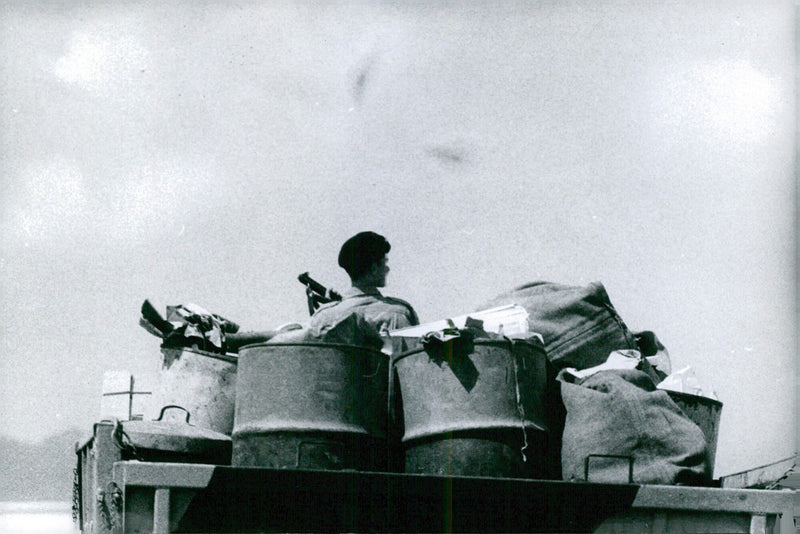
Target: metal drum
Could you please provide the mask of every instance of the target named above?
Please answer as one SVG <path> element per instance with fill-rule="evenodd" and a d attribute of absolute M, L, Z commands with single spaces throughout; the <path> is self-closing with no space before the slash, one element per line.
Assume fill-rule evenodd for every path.
<path fill-rule="evenodd" d="M 707 458 L 708 473 L 712 475 L 714 467 L 719 426 L 723 403 L 711 398 L 685 393 L 666 390 L 670 397 L 681 409 L 687 417 L 700 427 L 706 439 L 707 447 Z"/>
<path fill-rule="evenodd" d="M 119 447 L 125 453 L 122 459 L 135 459 L 153 462 L 199 463 L 226 465 L 230 464 L 231 452 L 231 437 L 214 431 L 193 425 L 190 418 L 191 414 L 179 406 L 165 406 L 160 411 L 158 419 L 151 421 L 123 421 L 116 436 Z M 181 419 L 169 417 L 173 422 L 168 421 L 166 415 L 168 409 L 173 409 Z"/>
<path fill-rule="evenodd" d="M 351 469 L 373 471 L 386 470 L 387 450 L 389 357 L 379 351 L 357 346 L 316 343 L 266 343 L 240 348 L 234 423 L 232 465 L 249 467 L 258 466 L 288 469 Z"/>
<path fill-rule="evenodd" d="M 476 339 L 468 349 L 472 352 L 457 354 L 447 350 L 441 361 L 420 348 L 399 355 L 394 363 L 399 381 L 404 427 L 402 441 L 405 452 L 405 472 L 424 473 L 448 475 L 539 478 L 546 469 L 544 455 L 546 448 L 547 428 L 545 406 L 547 375 L 545 350 L 539 340 L 488 340 Z"/>
<path fill-rule="evenodd" d="M 233 426 L 236 386 L 237 360 L 235 355 L 222 354 L 187 348 L 162 348 L 162 366 L 158 376 L 158 387 L 154 389 L 150 403 L 151 411 L 144 419 L 155 419 L 164 406 L 176 405 L 181 407 L 191 414 L 192 424 L 198 427 L 209 429 L 230 436 Z M 171 419 L 181 415 L 171 412 L 165 415 L 165 421 L 180 422 L 180 419 Z"/>

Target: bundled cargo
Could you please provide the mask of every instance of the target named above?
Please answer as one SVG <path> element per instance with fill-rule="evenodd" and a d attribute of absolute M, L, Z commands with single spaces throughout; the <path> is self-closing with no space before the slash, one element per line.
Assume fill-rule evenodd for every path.
<path fill-rule="evenodd" d="M 582 369 L 601 364 L 612 351 L 624 349 L 638 349 L 635 333 L 630 331 L 615 309 L 602 283 L 594 282 L 584 286 L 572 286 L 541 281 L 523 285 L 500 295 L 483 304 L 479 309 L 512 304 L 523 307 L 527 311 L 530 330 L 543 336 L 548 359 L 558 368 L 571 367 Z"/>

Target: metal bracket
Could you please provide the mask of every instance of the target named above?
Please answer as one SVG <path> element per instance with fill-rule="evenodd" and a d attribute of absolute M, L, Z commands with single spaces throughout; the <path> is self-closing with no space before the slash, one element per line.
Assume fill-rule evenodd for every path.
<path fill-rule="evenodd" d="M 633 456 L 627 455 L 618 455 L 596 454 L 590 454 L 585 458 L 584 475 L 584 480 L 588 482 L 589 481 L 590 461 L 591 458 L 609 458 L 624 459 L 628 460 L 628 483 L 633 485 L 633 468 L 634 460 Z"/>
<path fill-rule="evenodd" d="M 122 491 L 118 485 L 113 481 L 108 484 L 106 489 L 97 488 L 96 495 L 97 504 L 107 530 L 110 530 L 122 523 L 117 520 L 121 517 L 122 512 L 123 496 Z"/>

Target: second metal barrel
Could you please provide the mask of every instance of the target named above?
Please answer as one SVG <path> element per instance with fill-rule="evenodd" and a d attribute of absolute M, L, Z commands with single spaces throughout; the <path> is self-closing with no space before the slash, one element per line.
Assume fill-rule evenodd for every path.
<path fill-rule="evenodd" d="M 399 355 L 394 362 L 399 382 L 404 426 L 405 472 L 453 475 L 539 478 L 544 470 L 547 423 L 545 411 L 547 375 L 546 358 L 543 346 L 538 339 L 520 341 L 476 339 L 467 354 L 447 353 L 440 362 L 420 348 Z"/>
<path fill-rule="evenodd" d="M 387 458 L 388 394 L 389 357 L 379 351 L 356 346 L 317 343 L 279 344 L 267 343 L 243 347 L 239 353 L 232 461 L 233 466 L 285 468 L 385 470 Z"/>
<path fill-rule="evenodd" d="M 721 412 L 723 405 L 720 401 L 706 397 L 667 390 L 670 397 L 681 409 L 687 417 L 700 427 L 706 439 L 707 447 L 707 465 L 709 474 L 713 473 L 715 462 L 717 441 Z"/>
<path fill-rule="evenodd" d="M 149 412 L 145 414 L 147 420 L 154 420 L 161 417 L 162 407 L 176 405 L 191 413 L 192 424 L 198 427 L 209 429 L 230 436 L 233 427 L 237 369 L 237 359 L 235 355 L 214 353 L 190 348 L 172 348 L 162 347 L 162 365 L 158 377 L 158 385 L 153 391 Z M 185 414 L 171 412 L 164 417 L 166 421 L 181 422 Z M 179 418 L 172 421 L 172 415 Z"/>

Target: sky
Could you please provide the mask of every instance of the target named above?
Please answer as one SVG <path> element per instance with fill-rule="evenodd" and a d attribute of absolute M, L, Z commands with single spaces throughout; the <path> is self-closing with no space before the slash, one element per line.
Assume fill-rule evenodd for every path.
<path fill-rule="evenodd" d="M 796 320 L 796 5 L 790 1 L 693 1 L 443 2 L 432 6 L 425 2 L 5 2 L 0 9 L 0 435 L 33 441 L 75 426 L 89 431 L 98 414 L 104 371 L 127 369 L 144 389 L 153 384 L 160 364 L 159 340 L 138 326 L 139 308 L 146 298 L 163 311 L 168 304 L 195 303 L 253 330 L 307 319 L 304 291 L 295 277 L 305 271 L 328 286 L 345 289 L 349 282 L 335 261 L 343 240 L 364 229 L 380 232 L 392 243 L 388 293 L 412 302 L 423 322 L 475 311 L 482 301 L 534 279 L 577 285 L 600 280 L 631 330 L 653 330 L 668 348 L 675 369 L 691 365 L 724 402 L 715 475 L 733 473 L 791 456 L 796 446 L 798 374 Z"/>

